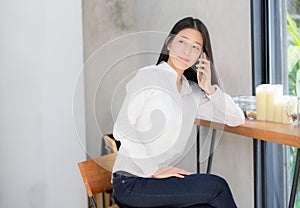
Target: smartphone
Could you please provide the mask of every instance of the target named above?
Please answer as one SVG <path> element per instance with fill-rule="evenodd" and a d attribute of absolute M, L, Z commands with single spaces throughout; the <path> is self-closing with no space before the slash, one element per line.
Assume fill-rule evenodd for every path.
<path fill-rule="evenodd" d="M 195 69 L 193 70 L 197 73 L 197 78 L 199 82 L 202 78 L 203 73 L 201 73 L 203 72 L 198 72 L 198 67 Z M 204 51 L 202 50 L 198 59 L 201 58 L 203 58 Z M 199 60 L 198 63 L 199 64 L 200 64 Z M 199 73 L 201 74 L 198 75 L 198 73 Z"/>

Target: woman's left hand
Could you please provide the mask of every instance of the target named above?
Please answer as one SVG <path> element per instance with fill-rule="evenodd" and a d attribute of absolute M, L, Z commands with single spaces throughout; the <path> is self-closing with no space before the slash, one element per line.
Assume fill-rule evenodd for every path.
<path fill-rule="evenodd" d="M 157 170 L 152 176 L 154 178 L 159 179 L 173 177 L 184 178 L 186 174 L 187 175 L 190 175 L 191 173 L 192 172 L 175 167 L 171 166 L 167 166 L 169 167 L 162 167 Z"/>
<path fill-rule="evenodd" d="M 211 85 L 211 73 L 210 62 L 207 58 L 205 53 L 203 53 L 203 56 L 198 59 L 200 64 L 196 65 L 197 69 L 197 75 L 198 83 L 199 87 L 205 91 L 206 93 L 206 94 L 210 95 L 215 92 L 216 89 Z"/>

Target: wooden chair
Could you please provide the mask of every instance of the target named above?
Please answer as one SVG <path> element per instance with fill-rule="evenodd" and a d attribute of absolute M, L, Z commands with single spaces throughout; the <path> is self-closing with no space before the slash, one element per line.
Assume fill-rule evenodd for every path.
<path fill-rule="evenodd" d="M 112 189 L 111 179 L 112 169 L 116 157 L 116 153 L 112 153 L 107 155 L 106 155 L 93 159 L 81 162 L 78 163 L 78 166 L 87 191 L 88 195 L 91 200 L 94 207 L 95 208 L 97 208 L 95 200 L 95 195 Z M 109 207 L 110 208 L 116 208 L 119 206 L 115 205 L 114 205 Z"/>

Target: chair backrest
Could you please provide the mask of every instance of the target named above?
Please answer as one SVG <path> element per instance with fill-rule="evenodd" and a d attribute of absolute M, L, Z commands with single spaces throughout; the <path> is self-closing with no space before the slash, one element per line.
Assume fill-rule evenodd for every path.
<path fill-rule="evenodd" d="M 97 194 L 111 189 L 112 187 L 111 180 L 112 170 L 116 157 L 116 153 L 112 153 L 112 154 L 105 155 L 100 157 L 78 163 L 79 168 L 89 197 L 95 196 Z"/>

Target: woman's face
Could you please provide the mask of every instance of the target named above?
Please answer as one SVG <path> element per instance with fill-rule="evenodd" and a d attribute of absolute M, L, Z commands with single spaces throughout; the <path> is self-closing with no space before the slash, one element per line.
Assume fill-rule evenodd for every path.
<path fill-rule="evenodd" d="M 172 42 L 168 44 L 167 48 L 169 51 L 169 55 L 168 64 L 173 67 L 180 70 L 185 70 L 195 64 L 195 63 L 198 59 L 201 53 L 203 45 L 203 39 L 201 33 L 194 29 L 188 28 L 180 31 L 174 38 Z"/>

